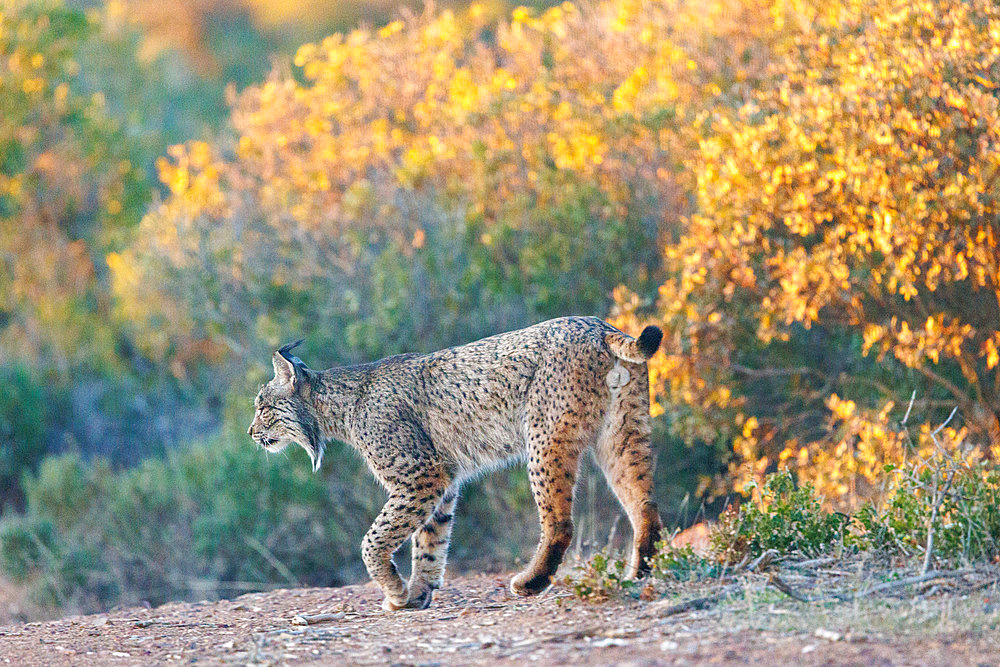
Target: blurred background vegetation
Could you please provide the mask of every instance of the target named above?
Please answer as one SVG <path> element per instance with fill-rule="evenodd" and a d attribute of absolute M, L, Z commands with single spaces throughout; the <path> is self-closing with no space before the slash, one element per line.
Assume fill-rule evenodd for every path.
<path fill-rule="evenodd" d="M 26 617 L 183 597 L 205 598 L 276 586 L 339 584 L 361 578 L 358 544 L 382 497 L 359 460 L 345 447 L 331 449 L 321 475 L 310 475 L 300 452 L 267 460 L 244 435 L 257 385 L 270 377 L 270 352 L 289 339 L 307 337 L 301 356 L 318 368 L 407 351 L 428 351 L 565 314 L 597 314 L 632 332 L 651 320 L 666 328 L 665 350 L 651 362 L 660 504 L 669 525 L 685 525 L 781 465 L 814 484 L 832 507 L 852 508 L 878 494 L 884 467 L 932 445 L 928 427 L 909 445 L 900 437 L 900 422 L 937 424 L 959 407 L 939 440 L 954 450 L 972 441 L 980 458 L 1000 454 L 1000 216 L 999 9 L 990 1 L 620 0 L 533 4 L 235 0 L 73 2 L 2 0 L 0 9 L 0 588 L 9 600 L 0 617 Z M 508 470 L 468 489 L 461 504 L 452 561 L 509 569 L 536 536 L 534 509 L 523 473 Z M 578 550 L 603 547 L 616 531 L 618 508 L 589 463 L 578 487 Z"/>

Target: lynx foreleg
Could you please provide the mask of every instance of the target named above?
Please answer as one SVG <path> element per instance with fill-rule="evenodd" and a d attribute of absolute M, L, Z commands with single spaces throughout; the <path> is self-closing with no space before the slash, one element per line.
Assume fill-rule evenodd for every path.
<path fill-rule="evenodd" d="M 395 610 L 406 606 L 409 598 L 408 586 L 401 578 L 392 560 L 392 555 L 405 540 L 418 528 L 423 524 L 437 503 L 440 495 L 436 495 L 428 501 L 421 502 L 408 494 L 392 494 L 362 541 L 362 557 L 369 575 L 380 588 L 385 596 L 382 607 L 387 610 Z"/>

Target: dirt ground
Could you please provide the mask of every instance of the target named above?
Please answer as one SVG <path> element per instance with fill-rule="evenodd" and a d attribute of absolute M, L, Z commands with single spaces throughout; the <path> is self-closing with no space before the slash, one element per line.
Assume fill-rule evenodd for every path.
<path fill-rule="evenodd" d="M 534 600 L 513 598 L 505 588 L 509 576 L 473 575 L 449 580 L 429 610 L 386 613 L 380 609 L 380 596 L 371 584 L 331 589 L 276 590 L 218 602 L 172 603 L 153 609 L 138 608 L 40 623 L 0 627 L 0 663 L 20 665 L 159 664 L 184 663 L 229 664 L 384 664 L 407 665 L 481 664 L 697 664 L 1000 665 L 1000 637 L 996 588 L 957 598 L 820 604 L 796 602 L 772 590 L 747 591 L 738 604 L 722 604 L 683 613 L 666 613 L 675 601 L 645 602 L 635 600 L 594 603 L 575 600 L 565 586 L 558 585 Z M 296 615 L 330 614 L 329 621 L 297 626 Z"/>

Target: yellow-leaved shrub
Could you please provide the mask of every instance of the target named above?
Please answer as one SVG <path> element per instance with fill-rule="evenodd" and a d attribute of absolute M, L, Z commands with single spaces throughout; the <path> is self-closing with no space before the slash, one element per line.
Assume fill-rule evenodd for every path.
<path fill-rule="evenodd" d="M 705 109 L 699 149 L 687 164 L 696 178 L 696 209 L 664 254 L 670 276 L 660 289 L 659 309 L 669 328 L 667 353 L 654 361 L 658 403 L 675 411 L 675 426 L 693 440 L 720 437 L 731 444 L 737 486 L 782 463 L 796 469 L 832 499 L 848 502 L 879 481 L 884 463 L 898 463 L 905 455 L 899 423 L 915 391 L 912 420 L 942 420 L 957 405 L 959 429 L 941 436 L 948 443 L 967 438 L 996 446 L 1000 441 L 1000 356 L 1000 205 L 1000 6 L 987 0 L 903 2 L 896 0 L 868 0 L 832 3 L 774 3 L 773 15 L 792 28 L 791 42 L 776 57 L 759 89 L 739 107 Z"/>

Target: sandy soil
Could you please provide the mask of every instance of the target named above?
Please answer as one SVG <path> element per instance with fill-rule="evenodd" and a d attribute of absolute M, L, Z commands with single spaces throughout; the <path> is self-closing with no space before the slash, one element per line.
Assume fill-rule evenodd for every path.
<path fill-rule="evenodd" d="M 822 620 L 827 628 L 814 628 L 815 621 L 792 624 L 809 616 L 796 601 L 785 600 L 736 609 L 725 605 L 665 616 L 666 603 L 631 601 L 594 604 L 573 599 L 566 588 L 558 585 L 537 599 L 512 598 L 506 590 L 507 576 L 477 575 L 451 579 L 428 610 L 387 613 L 380 610 L 379 595 L 371 584 L 332 589 L 276 590 L 218 602 L 180 603 L 0 628 L 0 663 L 23 665 L 153 664 L 186 663 L 290 664 L 295 663 L 427 665 L 438 664 L 685 664 L 704 663 L 727 664 L 1000 665 L 1000 632 L 982 625 L 982 618 L 963 626 L 961 611 L 950 607 L 952 620 L 920 625 L 916 633 L 888 634 L 868 631 L 836 626 L 837 619 L 858 624 L 857 615 L 828 610 Z M 298 615 L 331 614 L 331 620 L 304 626 L 293 622 Z M 989 597 L 971 601 L 992 613 Z M 899 617 L 899 609 L 888 605 L 884 612 Z"/>

